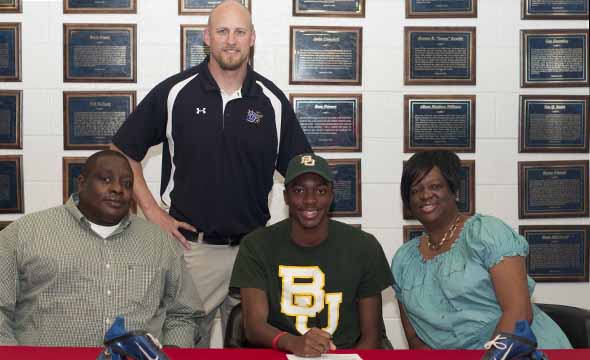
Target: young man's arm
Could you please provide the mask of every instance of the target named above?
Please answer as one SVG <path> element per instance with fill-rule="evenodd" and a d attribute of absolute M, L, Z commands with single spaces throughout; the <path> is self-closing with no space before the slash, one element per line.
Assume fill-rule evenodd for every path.
<path fill-rule="evenodd" d="M 242 299 L 243 317 L 246 336 L 250 343 L 261 346 L 270 348 L 273 344 L 273 340 L 281 331 L 267 322 L 268 318 L 269 308 L 266 294 L 263 290 L 255 288 L 241 288 L 240 291 Z M 304 336 L 298 336 L 287 333 L 281 336 L 276 344 L 278 348 L 297 355 L 306 357 L 319 356 L 329 350 L 335 350 L 335 347 L 331 340 L 331 335 L 323 330 L 316 328 L 312 328 Z"/>
<path fill-rule="evenodd" d="M 362 298 L 359 301 L 359 318 L 361 335 L 359 340 L 355 346 L 356 349 L 377 349 L 381 347 L 382 327 L 382 302 L 381 293 L 373 296 Z"/>

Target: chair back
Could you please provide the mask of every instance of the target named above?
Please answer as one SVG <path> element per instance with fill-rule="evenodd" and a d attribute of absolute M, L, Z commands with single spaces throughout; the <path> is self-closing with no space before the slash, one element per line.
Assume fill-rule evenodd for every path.
<path fill-rule="evenodd" d="M 243 324 L 243 315 L 241 302 L 232 309 L 228 318 L 224 339 L 224 348 L 243 348 L 248 346 Z"/>
<path fill-rule="evenodd" d="M 588 310 L 571 306 L 552 304 L 535 304 L 558 324 L 565 334 L 574 348 L 590 348 L 590 311 Z"/>

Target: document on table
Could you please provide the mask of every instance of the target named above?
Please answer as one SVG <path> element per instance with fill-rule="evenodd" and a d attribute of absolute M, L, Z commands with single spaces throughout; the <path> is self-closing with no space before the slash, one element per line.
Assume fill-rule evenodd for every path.
<path fill-rule="evenodd" d="M 331 360 L 362 360 L 362 358 L 357 354 L 323 354 L 319 357 L 300 357 L 292 354 L 288 354 L 286 355 L 288 360 L 308 360 L 312 359 Z"/>

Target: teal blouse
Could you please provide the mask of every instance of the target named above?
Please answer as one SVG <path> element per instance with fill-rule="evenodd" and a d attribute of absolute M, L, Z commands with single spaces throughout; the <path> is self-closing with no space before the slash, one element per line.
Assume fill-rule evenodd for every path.
<path fill-rule="evenodd" d="M 499 303 L 497 302 L 489 270 L 506 256 L 526 256 L 528 252 L 528 242 L 498 218 L 476 214 L 466 221 L 458 238 L 449 250 L 429 260 L 424 259 L 418 249 L 420 238 L 415 238 L 400 247 L 393 258 L 392 267 L 394 278 L 394 290 L 418 336 L 430 347 L 438 349 L 480 349 L 490 339 L 502 313 Z M 534 305 L 532 329 L 537 338 L 539 348 L 571 348 L 569 341 L 555 322 Z M 533 293 L 535 282 L 528 276 L 529 294 Z"/>

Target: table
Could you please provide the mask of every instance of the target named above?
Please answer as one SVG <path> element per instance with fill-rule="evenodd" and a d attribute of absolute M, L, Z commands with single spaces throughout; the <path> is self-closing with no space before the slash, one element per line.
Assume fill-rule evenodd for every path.
<path fill-rule="evenodd" d="M 286 360 L 285 353 L 268 349 L 166 349 L 166 353 L 170 356 L 171 360 Z M 56 347 L 0 346 L 0 359 L 13 360 L 63 360 L 67 359 L 84 360 L 94 360 L 101 350 L 97 348 L 74 348 Z M 432 360 L 480 360 L 484 351 L 476 350 L 429 350 L 367 350 L 356 352 L 365 360 L 421 360 L 425 359 Z M 590 360 L 590 349 L 578 349 L 576 350 L 549 350 L 545 351 L 551 360 Z M 337 351 L 343 353 L 348 351 Z"/>

